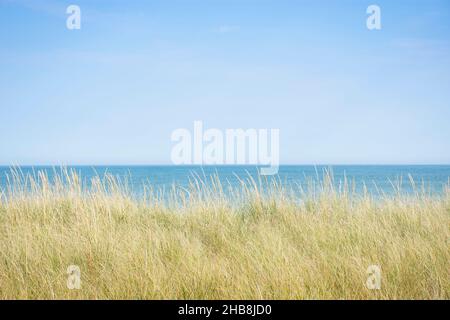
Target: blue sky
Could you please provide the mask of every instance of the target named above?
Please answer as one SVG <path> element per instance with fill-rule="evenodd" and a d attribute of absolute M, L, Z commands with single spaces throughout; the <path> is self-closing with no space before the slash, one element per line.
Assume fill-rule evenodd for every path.
<path fill-rule="evenodd" d="M 354 1 L 216 0 L 150 1 L 86 0 L 80 1 L 0 0 L 0 164 L 153 164 L 170 163 L 171 133 L 176 128 L 192 128 L 194 120 L 202 120 L 206 128 L 280 128 L 280 163 L 323 164 L 450 163 L 450 1 Z M 366 28 L 366 7 L 372 4 L 381 6 L 382 30 L 370 31 Z M 82 11 L 81 30 L 67 30 L 66 25 L 66 6 L 78 4 Z"/>

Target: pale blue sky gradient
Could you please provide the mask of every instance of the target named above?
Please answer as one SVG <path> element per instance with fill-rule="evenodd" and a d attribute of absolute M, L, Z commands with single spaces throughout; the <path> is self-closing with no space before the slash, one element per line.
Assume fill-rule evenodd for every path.
<path fill-rule="evenodd" d="M 280 128 L 281 162 L 295 164 L 373 164 L 450 163 L 450 1 L 295 1 L 273 0 L 133 1 L 103 0 L 64 1 L 22 0 L 16 1 L 0 0 L 0 164 L 170 164 L 171 132 L 178 128 L 192 129 L 194 120 L 202 120 L 206 128 Z M 370 32 L 366 27 L 366 9 L 371 3 L 381 6 L 382 30 Z M 70 4 L 80 5 L 82 12 L 82 30 L 66 30 L 66 7 Z"/>

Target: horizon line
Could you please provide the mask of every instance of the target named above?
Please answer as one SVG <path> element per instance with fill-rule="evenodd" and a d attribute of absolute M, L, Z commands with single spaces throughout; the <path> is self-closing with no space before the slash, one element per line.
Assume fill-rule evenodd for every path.
<path fill-rule="evenodd" d="M 126 167 L 149 167 L 153 166 L 156 167 L 160 166 L 171 167 L 237 167 L 241 166 L 262 167 L 268 166 L 271 164 L 175 164 L 165 163 L 143 164 L 128 164 L 124 163 L 110 164 L 4 164 L 0 163 L 0 167 Z M 280 163 L 279 166 L 351 166 L 450 166 L 450 163 L 315 163 Z"/>

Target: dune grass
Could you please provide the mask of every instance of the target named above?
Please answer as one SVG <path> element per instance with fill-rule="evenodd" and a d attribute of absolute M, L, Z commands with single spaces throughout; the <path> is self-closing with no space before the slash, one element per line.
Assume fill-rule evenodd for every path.
<path fill-rule="evenodd" d="M 87 190 L 74 172 L 65 171 L 52 181 L 42 172 L 33 178 L 13 174 L 0 202 L 0 299 L 450 299 L 449 261 L 450 211 L 450 193 L 447 188 L 441 196 L 431 196 L 420 192 L 407 196 L 400 194 L 376 199 L 354 194 L 348 186 L 338 190 L 324 181 L 319 192 L 311 191 L 292 193 L 275 184 L 266 192 L 262 192 L 258 183 L 248 180 L 239 188 L 229 191 L 216 180 L 207 187 L 197 179 L 189 190 L 173 191 L 169 203 L 149 193 L 136 200 L 120 180 L 113 177 L 95 178 Z M 371 264 L 381 267 L 381 289 L 371 291 L 366 287 L 367 269 Z M 71 264 L 79 267 L 81 274 L 81 289 L 67 288 L 67 269 Z"/>

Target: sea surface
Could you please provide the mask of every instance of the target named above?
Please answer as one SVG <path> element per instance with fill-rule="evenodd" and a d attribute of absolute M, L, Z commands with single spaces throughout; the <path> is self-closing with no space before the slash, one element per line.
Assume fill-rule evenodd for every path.
<path fill-rule="evenodd" d="M 259 168 L 255 166 L 185 166 L 163 165 L 153 165 L 149 166 L 66 166 L 65 169 L 73 170 L 79 174 L 84 184 L 89 185 L 92 178 L 98 176 L 103 177 L 107 174 L 118 177 L 127 185 L 132 193 L 138 195 L 143 194 L 144 186 L 150 187 L 154 190 L 170 190 L 174 188 L 189 188 L 190 183 L 199 177 L 206 185 L 210 185 L 212 176 L 218 177 L 224 186 L 239 187 L 242 181 L 247 181 L 251 178 L 264 185 L 274 180 L 285 187 L 296 190 L 301 186 L 305 189 L 312 184 L 320 185 L 327 173 L 333 177 L 333 184 L 338 188 L 346 180 L 351 189 L 358 193 L 368 192 L 374 195 L 390 194 L 398 192 L 411 193 L 418 189 L 423 190 L 428 194 L 439 195 L 450 182 L 450 165 L 334 165 L 330 166 L 296 165 L 281 165 L 277 175 L 266 177 L 259 175 Z M 61 173 L 61 167 L 41 166 L 14 167 L 17 172 L 24 176 L 28 175 L 35 176 L 41 171 L 45 172 L 51 181 L 56 173 Z M 11 176 L 11 167 L 0 167 L 0 189 L 6 190 L 8 183 L 8 176 Z M 411 182 L 412 177 L 415 186 Z"/>

